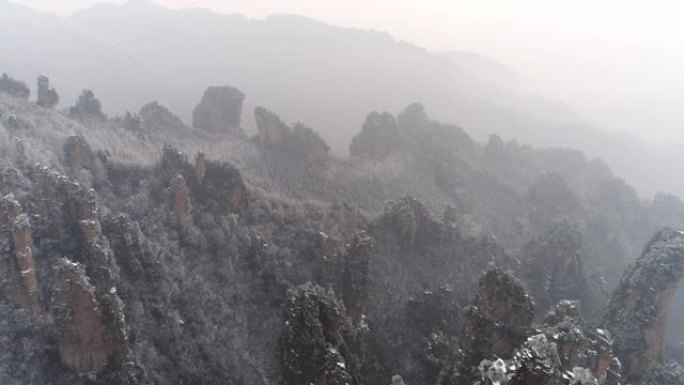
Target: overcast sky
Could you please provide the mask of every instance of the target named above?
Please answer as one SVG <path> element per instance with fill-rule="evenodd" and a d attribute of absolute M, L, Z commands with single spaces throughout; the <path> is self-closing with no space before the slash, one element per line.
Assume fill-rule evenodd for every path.
<path fill-rule="evenodd" d="M 577 111 L 600 127 L 631 132 L 651 141 L 672 140 L 684 141 L 684 24 L 680 21 L 684 10 L 684 2 L 669 0 L 636 1 L 632 0 L 313 0 L 153 0 L 162 5 L 173 8 L 202 7 L 225 13 L 242 13 L 250 17 L 262 18 L 271 13 L 293 13 L 318 19 L 335 25 L 387 31 L 397 38 L 410 41 L 434 51 L 454 49 L 477 52 L 494 58 L 518 70 L 527 89 L 570 104 Z M 13 0 L 35 8 L 63 15 L 99 2 L 123 2 L 110 0 Z"/>

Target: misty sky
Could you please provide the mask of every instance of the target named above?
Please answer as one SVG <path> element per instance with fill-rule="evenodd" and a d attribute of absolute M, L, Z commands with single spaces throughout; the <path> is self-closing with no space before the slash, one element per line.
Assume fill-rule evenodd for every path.
<path fill-rule="evenodd" d="M 509 65 L 520 73 L 522 84 L 529 90 L 569 104 L 584 117 L 602 128 L 628 131 L 650 141 L 675 140 L 684 141 L 684 130 L 679 128 L 684 122 L 684 75 L 684 23 L 680 22 L 684 4 L 678 1 L 588 0 L 558 1 L 554 0 L 373 0 L 153 0 L 162 5 L 173 8 L 202 7 L 225 13 L 242 13 L 250 17 L 262 18 L 271 13 L 293 13 L 318 19 L 335 25 L 387 31 L 398 39 L 408 40 L 433 51 L 454 49 L 478 52 Z M 13 0 L 34 8 L 64 15 L 97 2 L 123 2 L 102 0 Z"/>

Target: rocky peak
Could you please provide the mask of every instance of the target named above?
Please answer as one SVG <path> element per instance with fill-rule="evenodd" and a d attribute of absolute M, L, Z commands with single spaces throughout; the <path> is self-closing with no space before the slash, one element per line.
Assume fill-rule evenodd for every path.
<path fill-rule="evenodd" d="M 382 159 L 400 147 L 402 143 L 402 139 L 400 131 L 395 118 L 390 113 L 384 112 L 373 112 L 368 115 L 360 133 L 352 139 L 350 146 L 350 156 L 357 156 L 364 155 L 378 159 Z"/>
<path fill-rule="evenodd" d="M 84 169 L 93 170 L 96 159 L 94 154 L 89 144 L 83 136 L 70 136 L 65 142 L 63 148 L 66 165 L 75 170 Z"/>
<path fill-rule="evenodd" d="M 187 128 L 180 118 L 175 115 L 165 107 L 155 101 L 147 104 L 142 107 L 138 113 L 140 129 L 145 132 L 151 132 L 164 133 L 172 130 L 183 131 L 187 129 Z"/>
<path fill-rule="evenodd" d="M 64 175 L 38 165 L 30 170 L 29 175 L 33 183 L 30 201 L 31 213 L 35 219 L 35 233 L 41 242 L 59 245 L 59 254 L 68 255 L 85 266 L 89 276 L 98 292 L 107 292 L 115 286 L 118 280 L 115 273 L 112 250 L 109 246 L 107 238 L 102 235 L 100 223 L 97 214 L 97 198 L 94 190 L 74 182 Z"/>
<path fill-rule="evenodd" d="M 260 143 L 263 147 L 269 147 L 276 146 L 282 143 L 287 137 L 291 135 L 291 130 L 279 117 L 279 116 L 263 107 L 255 107 L 254 114 L 258 132 L 258 136 Z"/>
<path fill-rule="evenodd" d="M 96 98 L 94 93 L 92 90 L 84 89 L 80 95 L 75 105 L 69 108 L 69 115 L 72 117 L 83 120 L 93 119 L 98 120 L 104 120 L 106 117 L 102 110 L 102 108 L 100 100 Z"/>
<path fill-rule="evenodd" d="M 128 355 L 128 346 L 125 331 L 120 324 L 123 320 L 122 308 L 112 309 L 110 305 L 117 305 L 107 300 L 102 304 L 98 302 L 95 291 L 86 274 L 84 266 L 64 258 L 56 262 L 54 269 L 54 282 L 52 291 L 50 308 L 54 318 L 57 331 L 57 342 L 60 360 L 66 366 L 78 372 L 96 372 L 101 370 L 114 355 L 121 359 L 126 359 Z M 116 310 L 114 318 L 108 323 L 103 312 Z"/>
<path fill-rule="evenodd" d="M 325 141 L 321 138 L 319 134 L 312 129 L 300 123 L 296 123 L 293 127 L 288 146 L 289 153 L 294 155 L 303 154 L 307 164 L 315 166 L 326 166 L 329 160 L 329 154 L 330 148 Z"/>
<path fill-rule="evenodd" d="M 421 127 L 425 126 L 429 121 L 427 114 L 424 107 L 421 103 L 413 103 L 408 106 L 398 115 L 397 122 L 400 128 L 408 132 L 420 131 Z"/>
<path fill-rule="evenodd" d="M 532 323 L 533 315 L 533 302 L 521 284 L 510 274 L 491 264 L 479 280 L 479 292 L 472 306 L 466 309 L 463 345 L 466 365 L 477 366 L 482 360 L 492 356 L 506 357 L 512 355 L 514 348 L 524 341 Z"/>
<path fill-rule="evenodd" d="M 342 345 L 342 340 L 339 332 L 344 323 L 345 307 L 332 293 L 310 283 L 288 290 L 285 320 L 285 329 L 281 338 L 281 346 L 279 350 L 281 371 L 286 384 L 291 385 L 310 384 L 315 385 L 342 384 L 351 383 L 351 377 L 347 371 L 345 359 L 340 352 Z"/>
<path fill-rule="evenodd" d="M 563 301 L 549 310 L 547 319 L 542 323 L 529 330 L 531 332 L 513 352 L 510 356 L 493 355 L 479 363 L 479 371 L 481 378 L 479 385 L 559 385 L 563 384 L 584 385 L 618 385 L 620 381 L 620 364 L 613 354 L 613 342 L 606 330 L 594 329 L 582 323 L 579 313 L 579 301 Z"/>
<path fill-rule="evenodd" d="M 201 183 L 190 187 L 196 201 L 205 203 L 210 200 L 214 201 L 223 212 L 227 213 L 231 212 L 238 213 L 242 212 L 248 205 L 248 192 L 240 173 L 236 168 L 226 163 L 210 161 L 206 162 L 206 171 Z"/>
<path fill-rule="evenodd" d="M 358 323 L 361 321 L 364 308 L 368 300 L 371 285 L 370 270 L 370 266 L 371 258 L 374 248 L 373 242 L 366 232 L 362 231 L 358 231 L 354 236 L 353 240 L 345 256 L 345 268 L 342 281 L 342 294 L 345 305 L 353 322 Z"/>
<path fill-rule="evenodd" d="M 184 178 L 181 174 L 177 174 L 171 181 L 171 191 L 174 211 L 175 211 L 181 224 L 187 224 L 191 219 L 191 208 L 189 195 L 189 191 Z"/>
<path fill-rule="evenodd" d="M 188 163 L 187 156 L 182 152 L 177 149 L 171 145 L 167 143 L 165 143 L 162 150 L 162 154 L 160 164 L 162 171 L 167 174 L 172 175 L 183 172 L 186 167 Z"/>
<path fill-rule="evenodd" d="M 20 81 L 18 81 L 8 76 L 4 72 L 0 78 L 0 93 L 5 93 L 11 96 L 18 98 L 24 99 L 28 99 L 30 95 L 30 91 L 26 84 Z"/>
<path fill-rule="evenodd" d="M 476 302 L 476 305 L 483 316 L 497 323 L 504 323 L 514 328 L 523 329 L 529 327 L 532 321 L 533 314 L 531 310 L 534 306 L 531 298 L 526 292 L 518 280 L 508 273 L 497 267 L 492 263 L 481 278 L 479 284 L 479 290 Z"/>
<path fill-rule="evenodd" d="M 47 108 L 52 108 L 56 106 L 59 102 L 59 96 L 55 89 L 50 87 L 50 82 L 48 77 L 42 75 L 37 78 L 37 105 Z"/>
<path fill-rule="evenodd" d="M 206 155 L 200 151 L 196 154 L 194 167 L 195 171 L 195 176 L 198 182 L 201 184 L 206 173 L 206 166 L 207 162 Z"/>
<path fill-rule="evenodd" d="M 171 181 L 173 206 L 178 210 L 179 215 L 185 217 L 189 212 L 190 200 L 198 204 L 209 204 L 214 205 L 224 213 L 233 212 L 239 213 L 247 207 L 247 189 L 239 171 L 228 163 L 223 162 L 209 161 L 203 153 L 198 153 L 194 165 L 190 164 L 186 155 L 170 145 L 165 144 L 163 148 L 160 166 L 165 181 Z M 184 179 L 182 184 L 180 178 Z"/>
<path fill-rule="evenodd" d="M 262 107 L 256 107 L 254 113 L 258 131 L 255 139 L 267 154 L 277 154 L 276 159 L 281 162 L 283 157 L 288 161 L 292 161 L 306 164 L 310 166 L 327 166 L 329 159 L 329 152 L 330 148 L 317 132 L 301 123 L 297 123 L 291 128 L 286 124 L 274 113 Z"/>
<path fill-rule="evenodd" d="M 410 196 L 406 196 L 396 201 L 389 203 L 386 208 L 381 220 L 383 224 L 393 231 L 400 242 L 412 247 L 421 244 L 427 244 L 435 240 L 439 239 L 443 232 L 443 227 L 441 223 L 434 218 L 427 208 L 424 203 Z"/>
<path fill-rule="evenodd" d="M 225 132 L 238 131 L 240 127 L 242 108 L 245 96 L 242 92 L 235 88 L 227 86 L 213 87 L 209 87 L 204 93 L 200 102 L 195 108 L 192 115 L 193 127 L 214 132 Z"/>
<path fill-rule="evenodd" d="M 657 232 L 646 245 L 642 254 L 633 266 L 625 272 L 610 302 L 604 322 L 616 339 L 615 347 L 617 355 L 622 363 L 628 381 L 635 381 L 642 377 L 652 365 L 660 363 L 663 355 L 666 322 L 670 308 L 670 301 L 679 283 L 684 275 L 684 233 L 670 229 L 664 229 Z"/>
<path fill-rule="evenodd" d="M 35 266 L 31 245 L 31 229 L 27 215 L 23 213 L 21 207 L 11 194 L 0 199 L 0 240 L 2 247 L 0 257 L 0 294 L 8 299 L 16 305 L 35 316 L 42 311 L 41 293 L 36 279 Z"/>

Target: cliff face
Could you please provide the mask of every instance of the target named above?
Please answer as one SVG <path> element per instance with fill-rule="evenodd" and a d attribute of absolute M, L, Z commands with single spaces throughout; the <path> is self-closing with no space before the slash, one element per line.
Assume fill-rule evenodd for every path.
<path fill-rule="evenodd" d="M 284 378 L 286 384 L 311 384 L 320 385 L 349 383 L 352 379 L 346 369 L 346 364 L 344 358 L 340 353 L 342 340 L 339 329 L 344 325 L 345 309 L 341 301 L 335 298 L 333 293 L 326 293 L 322 288 L 309 284 L 300 287 L 288 294 L 286 320 L 280 349 L 281 353 L 280 361 Z"/>
<path fill-rule="evenodd" d="M 671 299 L 684 274 L 684 236 L 681 232 L 669 229 L 665 229 L 658 232 L 645 246 L 644 251 L 632 268 L 626 271 L 611 300 L 604 322 L 608 328 L 616 337 L 616 351 L 624 366 L 624 372 L 628 380 L 633 381 L 640 379 L 646 373 L 650 366 L 662 360 L 665 342 L 664 337 Z"/>
<path fill-rule="evenodd" d="M 36 267 L 31 248 L 31 229 L 27 215 L 23 213 L 20 204 L 9 194 L 0 201 L 0 221 L 2 228 L 2 246 L 3 250 L 0 273 L 0 293 L 9 300 L 21 308 L 28 311 L 31 315 L 36 316 L 42 312 L 43 306 L 41 292 L 36 281 Z"/>
<path fill-rule="evenodd" d="M 108 293 L 113 296 L 108 298 L 101 303 L 97 300 L 96 289 L 90 282 L 83 266 L 66 259 L 61 259 L 55 263 L 54 272 L 54 284 L 52 289 L 50 306 L 56 325 L 57 341 L 59 356 L 62 364 L 78 372 L 99 372 L 115 354 L 117 360 L 125 361 L 128 357 L 128 348 L 125 331 L 125 325 L 120 300 L 114 299 L 115 291 Z M 113 305 L 115 309 L 105 308 Z M 105 319 L 112 316 L 116 319 Z M 107 321 L 113 323 L 108 325 Z"/>
<path fill-rule="evenodd" d="M 466 309 L 465 316 L 464 341 L 464 362 L 469 366 L 476 366 L 484 359 L 491 356 L 505 357 L 513 354 L 513 349 L 523 342 L 532 323 L 533 311 L 533 304 L 531 299 L 519 282 L 517 282 L 513 277 L 492 265 L 485 273 L 480 280 L 478 294 L 473 305 Z"/>
<path fill-rule="evenodd" d="M 111 376 L 131 364 L 123 303 L 117 293 L 118 276 L 113 252 L 106 237 L 102 234 L 97 207 L 96 191 L 78 184 L 63 174 L 39 165 L 27 166 L 5 173 L 11 178 L 5 180 L 4 188 L 12 192 L 0 201 L 0 216 L 3 234 L 2 277 L 0 291 L 5 298 L 34 317 L 33 322 L 38 334 L 54 329 L 54 349 L 61 365 L 77 373 L 90 373 L 96 376 Z M 89 173 L 94 171 L 94 156 L 84 138 L 68 138 L 64 146 L 66 163 L 71 170 L 85 170 Z M 50 303 L 45 303 L 41 300 L 46 293 Z M 53 373 L 55 380 L 64 377 Z M 52 317 L 45 318 L 45 309 Z M 69 255 L 69 259 L 60 256 Z"/>

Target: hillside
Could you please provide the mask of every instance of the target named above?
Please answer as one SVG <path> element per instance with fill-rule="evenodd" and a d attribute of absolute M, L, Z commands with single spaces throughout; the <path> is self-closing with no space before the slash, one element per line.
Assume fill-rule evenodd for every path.
<path fill-rule="evenodd" d="M 681 233 L 660 226 L 682 227 L 684 202 L 666 193 L 644 201 L 602 161 L 573 150 L 536 148 L 492 136 L 484 143 L 474 140 L 463 127 L 432 120 L 429 107 L 411 102 L 395 113 L 371 112 L 354 132 L 347 157 L 337 157 L 317 131 L 302 124 L 289 125 L 266 107 L 243 107 L 244 93 L 230 86 L 211 87 L 194 103 L 192 128 L 159 102 L 149 102 L 125 117 L 105 118 L 94 94 L 84 93 L 67 113 L 36 105 L 20 83 L 4 77 L 0 84 L 0 215 L 2 247 L 0 258 L 0 381 L 5 384 L 318 384 L 470 384 L 480 380 L 488 384 L 504 375 L 508 384 L 556 383 L 607 384 L 676 384 L 682 370 L 674 360 L 681 361 L 680 298 L 667 302 L 684 273 L 684 240 Z M 246 114 L 252 114 L 257 133 L 245 133 L 239 120 Z"/>

